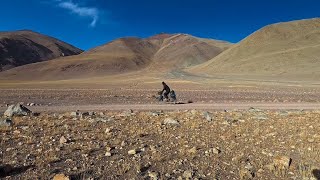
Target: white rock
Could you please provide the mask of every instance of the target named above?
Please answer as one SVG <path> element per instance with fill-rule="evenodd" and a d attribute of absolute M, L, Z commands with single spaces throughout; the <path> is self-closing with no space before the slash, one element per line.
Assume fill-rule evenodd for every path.
<path fill-rule="evenodd" d="M 212 151 L 214 154 L 218 154 L 222 152 L 217 148 L 213 148 Z"/>
<path fill-rule="evenodd" d="M 133 155 L 137 154 L 137 151 L 134 149 L 130 150 L 128 152 L 129 155 Z"/>
<path fill-rule="evenodd" d="M 180 125 L 180 123 L 176 120 L 175 120 L 172 118 L 166 118 L 163 122 L 164 124 L 169 125 Z"/>
<path fill-rule="evenodd" d="M 107 151 L 105 154 L 105 156 L 110 157 L 112 156 L 111 152 Z"/>
<path fill-rule="evenodd" d="M 151 180 L 158 180 L 159 179 L 158 174 L 157 172 L 149 172 L 148 175 L 149 176 Z"/>

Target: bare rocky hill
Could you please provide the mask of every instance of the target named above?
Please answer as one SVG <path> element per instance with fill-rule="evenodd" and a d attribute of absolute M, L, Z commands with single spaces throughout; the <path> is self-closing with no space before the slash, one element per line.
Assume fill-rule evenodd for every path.
<path fill-rule="evenodd" d="M 44 61 L 52 59 L 63 56 L 67 56 L 79 54 L 83 51 L 71 45 L 54 38 L 31 31 L 23 30 L 24 31 L 4 32 L 0 32 L 0 71 L 6 70 L 15 67 L 27 64 Z"/>
<path fill-rule="evenodd" d="M 203 39 L 184 34 L 161 34 L 144 39 L 131 37 L 118 39 L 103 45 L 87 51 L 77 56 L 65 57 L 50 61 L 37 63 L 16 68 L 6 72 L 2 73 L 2 77 L 6 79 L 51 79 L 64 79 L 87 78 L 132 72 L 140 70 L 163 71 L 170 71 L 176 69 L 187 67 L 202 63 L 214 57 L 222 52 L 226 49 L 231 46 L 231 43 L 208 39 Z"/>
<path fill-rule="evenodd" d="M 265 27 L 257 31 L 218 56 L 207 62 L 191 69 L 191 72 L 209 75 L 225 75 L 248 76 L 256 78 L 260 77 L 273 78 L 277 79 L 281 78 L 292 79 L 318 79 L 320 76 L 319 70 L 320 64 L 320 18 L 295 21 L 290 22 L 273 24 Z"/>

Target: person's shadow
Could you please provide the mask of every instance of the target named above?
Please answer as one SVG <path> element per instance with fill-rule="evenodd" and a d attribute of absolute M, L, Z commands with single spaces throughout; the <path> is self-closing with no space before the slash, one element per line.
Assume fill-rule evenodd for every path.
<path fill-rule="evenodd" d="M 312 172 L 314 176 L 317 180 L 320 180 L 320 170 L 318 169 L 314 169 Z"/>

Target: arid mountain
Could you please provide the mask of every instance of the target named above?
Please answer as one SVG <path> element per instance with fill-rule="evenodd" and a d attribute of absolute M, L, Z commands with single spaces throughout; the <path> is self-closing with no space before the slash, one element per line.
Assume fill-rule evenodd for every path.
<path fill-rule="evenodd" d="M 106 44 L 90 50 L 76 56 L 65 57 L 49 61 L 32 64 L 16 68 L 2 73 L 3 77 L 11 79 L 62 79 L 85 78 L 131 72 L 140 70 L 157 71 L 170 71 L 174 69 L 187 67 L 205 62 L 219 54 L 232 44 L 226 42 L 199 38 L 184 34 L 160 34 L 146 39 L 134 38 L 124 38 L 118 39 Z"/>
<path fill-rule="evenodd" d="M 183 34 L 177 34 L 167 38 L 163 40 L 161 45 L 157 52 L 153 55 L 153 61 L 149 69 L 154 69 L 166 71 L 167 70 L 179 69 L 192 66 L 203 63 L 216 56 L 231 46 L 231 44 L 223 41 L 212 40 L 206 39 L 197 38 L 189 35 Z"/>
<path fill-rule="evenodd" d="M 200 73 L 206 75 L 224 75 L 249 76 L 257 78 L 260 77 L 271 78 L 275 79 L 282 78 L 294 80 L 297 79 L 320 79 L 320 18 L 315 18 L 313 19 L 302 20 L 283 23 L 279 23 L 267 26 L 259 30 L 232 47 L 211 60 L 198 66 L 191 68 L 190 71 L 194 73 Z"/>
<path fill-rule="evenodd" d="M 79 54 L 83 51 L 66 43 L 51 37 L 46 36 L 32 31 L 24 30 L 26 31 L 2 32 L 0 32 L 0 71 L 6 70 L 15 67 L 27 64 L 44 61 L 57 58 L 57 57 L 75 55 Z"/>

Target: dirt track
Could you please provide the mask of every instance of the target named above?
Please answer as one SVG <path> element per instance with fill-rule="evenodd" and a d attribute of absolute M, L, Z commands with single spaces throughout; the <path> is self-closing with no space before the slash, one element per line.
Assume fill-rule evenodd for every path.
<path fill-rule="evenodd" d="M 6 104 L 15 104 L 22 101 L 25 105 L 31 103 L 40 104 L 37 106 L 27 107 L 34 111 L 45 112 L 61 112 L 81 110 L 125 110 L 129 109 L 136 110 L 176 110 L 199 109 L 205 110 L 246 109 L 253 107 L 264 109 L 320 109 L 320 92 L 316 89 L 276 88 L 278 89 L 264 88 L 214 88 L 210 90 L 186 90 L 181 88 L 178 92 L 178 100 L 187 104 L 169 104 L 158 102 L 154 97 L 158 89 L 0 89 L 0 112 L 6 109 Z M 187 103 L 190 99 L 193 103 Z"/>
<path fill-rule="evenodd" d="M 109 110 L 116 111 L 127 110 L 129 109 L 142 111 L 143 110 L 186 110 L 198 109 L 199 110 L 230 110 L 239 109 L 243 110 L 251 108 L 251 107 L 268 110 L 313 110 L 320 109 L 320 103 L 216 103 L 214 104 L 138 104 L 116 105 L 104 104 L 98 105 L 87 105 L 65 106 L 41 106 L 29 107 L 32 111 L 41 112 L 64 112 L 80 110 L 81 111 L 102 111 Z M 0 111 L 4 111 L 7 107 L 0 107 Z"/>

